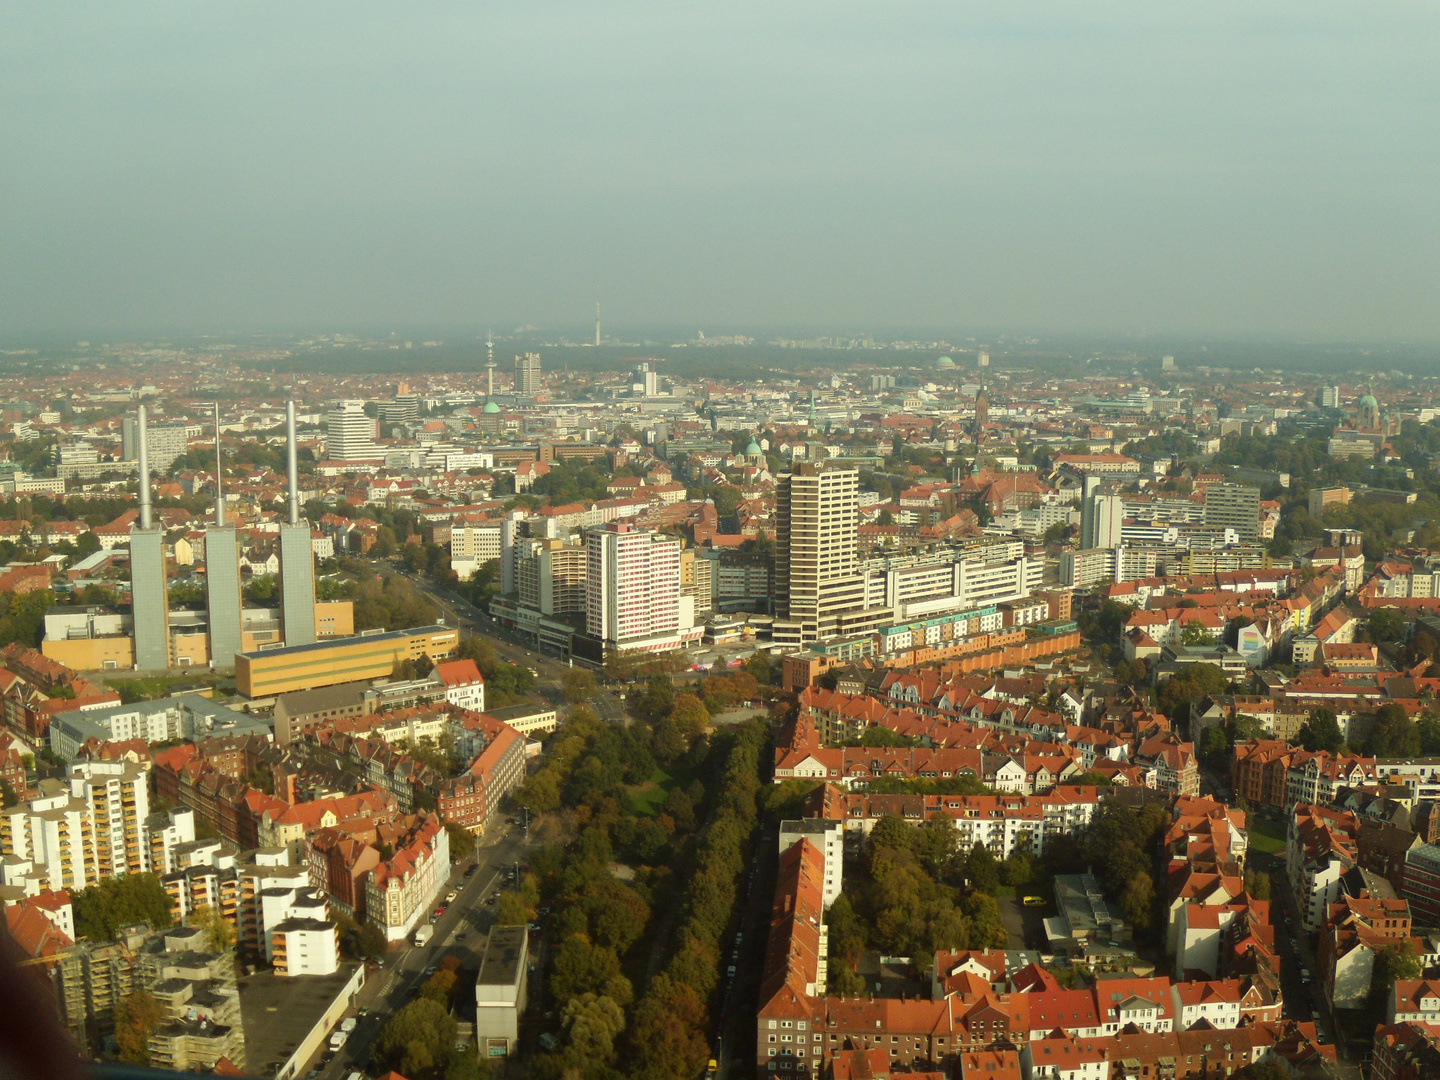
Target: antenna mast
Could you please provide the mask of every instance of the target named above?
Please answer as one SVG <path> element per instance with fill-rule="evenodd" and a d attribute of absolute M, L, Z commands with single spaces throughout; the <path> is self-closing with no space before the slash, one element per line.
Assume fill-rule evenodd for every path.
<path fill-rule="evenodd" d="M 486 344 L 487 350 L 487 401 L 494 397 L 493 373 L 496 366 L 493 356 L 493 334 L 487 328 L 487 340 Z"/>

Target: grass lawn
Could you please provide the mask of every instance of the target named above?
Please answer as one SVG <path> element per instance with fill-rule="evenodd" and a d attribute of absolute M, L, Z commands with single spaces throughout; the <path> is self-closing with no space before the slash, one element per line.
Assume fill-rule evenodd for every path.
<path fill-rule="evenodd" d="M 674 782 L 672 775 L 658 767 L 647 780 L 641 784 L 628 788 L 631 805 L 637 813 L 646 816 L 656 816 Z"/>
<path fill-rule="evenodd" d="M 1278 826 L 1269 821 L 1253 819 L 1249 825 L 1248 834 L 1250 845 L 1257 850 L 1270 854 L 1283 855 L 1286 845 L 1285 835 Z"/>
<path fill-rule="evenodd" d="M 692 777 L 690 770 L 678 762 L 671 765 L 672 771 L 657 767 L 643 783 L 628 788 L 631 804 L 637 813 L 647 816 L 656 816 L 669 793 L 675 787 L 686 787 L 691 783 Z"/>

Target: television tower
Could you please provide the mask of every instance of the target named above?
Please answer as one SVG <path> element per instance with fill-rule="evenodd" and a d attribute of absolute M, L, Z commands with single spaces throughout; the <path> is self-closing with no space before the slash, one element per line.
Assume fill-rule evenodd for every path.
<path fill-rule="evenodd" d="M 595 333 L 594 345 L 597 349 L 601 346 L 601 307 L 599 299 L 597 297 L 596 306 Z"/>
<path fill-rule="evenodd" d="M 487 329 L 487 340 L 486 344 L 487 348 L 487 401 L 493 398 L 494 394 L 493 377 L 493 373 L 496 366 L 493 356 L 493 334 Z"/>

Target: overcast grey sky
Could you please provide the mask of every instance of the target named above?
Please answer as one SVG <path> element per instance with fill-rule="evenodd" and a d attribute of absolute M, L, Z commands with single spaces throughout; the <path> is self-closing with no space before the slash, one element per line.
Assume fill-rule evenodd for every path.
<path fill-rule="evenodd" d="M 584 326 L 599 286 L 611 326 L 690 325 L 718 333 L 765 326 L 965 328 L 1440 339 L 1440 5 L 1421 3 L 904 2 L 525 0 L 513 3 L 13 3 L 0 7 L 0 331 L 218 330 L 400 325 Z"/>

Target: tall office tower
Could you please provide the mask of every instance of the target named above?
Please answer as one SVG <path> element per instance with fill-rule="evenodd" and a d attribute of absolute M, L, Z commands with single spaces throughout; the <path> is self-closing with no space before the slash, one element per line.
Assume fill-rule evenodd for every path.
<path fill-rule="evenodd" d="M 416 395 L 408 393 L 398 393 L 392 401 L 378 403 L 377 414 L 379 420 L 389 424 L 406 423 L 413 424 L 419 420 L 419 399 Z"/>
<path fill-rule="evenodd" d="M 774 596 L 777 634 L 786 643 L 807 642 L 872 628 L 892 613 L 892 609 L 866 609 L 864 579 L 857 561 L 858 531 L 858 471 L 826 468 L 816 463 L 806 463 L 778 478 Z"/>
<path fill-rule="evenodd" d="M 1260 492 L 1258 488 L 1232 483 L 1211 484 L 1205 491 L 1204 522 L 1208 527 L 1233 528 L 1242 539 L 1253 539 L 1259 536 L 1259 514 Z"/>
<path fill-rule="evenodd" d="M 376 421 L 364 413 L 364 402 L 357 400 L 339 401 L 327 415 L 327 437 L 326 454 L 332 460 L 343 461 L 372 459 L 381 456 L 381 452 L 375 441 L 377 434 Z M 293 414 L 293 401 L 288 411 Z"/>
<path fill-rule="evenodd" d="M 646 361 L 638 364 L 632 377 L 630 394 L 635 397 L 656 397 L 659 392 L 659 375 L 652 362 Z"/>
<path fill-rule="evenodd" d="M 216 455 L 216 487 L 215 522 L 205 530 L 206 589 L 211 667 L 227 668 L 233 665 L 234 654 L 242 650 L 242 612 L 239 538 L 235 526 L 227 525 L 223 489 L 219 410 L 217 402 L 214 408 Z"/>
<path fill-rule="evenodd" d="M 1080 549 L 1085 550 L 1100 548 L 1112 548 L 1120 545 L 1122 541 L 1123 501 L 1120 495 L 1104 495 L 1097 492 L 1086 495 L 1082 503 L 1082 513 Z"/>
<path fill-rule="evenodd" d="M 988 351 L 984 350 L 980 350 L 977 354 L 977 367 L 982 368 L 988 368 L 990 360 Z"/>
<path fill-rule="evenodd" d="M 287 437 L 288 521 L 280 526 L 280 571 L 282 632 L 287 646 L 310 644 L 316 642 L 314 553 L 309 522 L 300 517 L 298 478 L 295 405 L 293 399 L 287 403 Z"/>
<path fill-rule="evenodd" d="M 1341 407 L 1341 392 L 1339 386 L 1324 386 L 1321 391 L 1320 400 L 1321 407 L 1326 408 L 1333 408 L 1337 409 Z"/>
<path fill-rule="evenodd" d="M 137 455 L 139 466 L 139 522 L 131 528 L 130 544 L 132 607 L 135 648 L 135 665 L 137 670 L 162 670 L 170 667 L 170 648 L 168 614 L 168 590 L 163 529 L 152 521 L 149 462 L 146 426 L 146 408 L 142 405 L 138 409 L 137 432 Z"/>
<path fill-rule="evenodd" d="M 177 458 L 184 456 L 188 449 L 188 439 L 185 424 L 163 424 L 151 426 L 147 425 L 146 436 L 148 459 L 152 467 L 167 474 Z M 137 461 L 139 450 L 138 425 L 136 418 L 123 418 L 122 423 L 122 460 Z"/>
<path fill-rule="evenodd" d="M 659 650 L 679 646 L 682 632 L 693 629 L 694 598 L 682 595 L 680 583 L 680 541 L 622 521 L 586 531 L 586 631 L 610 648 Z"/>
<path fill-rule="evenodd" d="M 539 354 L 526 352 L 523 356 L 515 357 L 515 392 L 522 394 L 532 394 L 538 392 L 541 388 L 541 360 Z"/>
<path fill-rule="evenodd" d="M 1161 372 L 1172 372 L 1176 370 L 1176 364 L 1174 355 L 1164 355 L 1161 360 Z"/>

